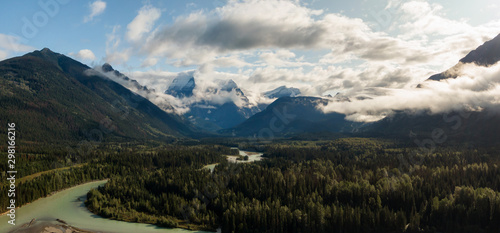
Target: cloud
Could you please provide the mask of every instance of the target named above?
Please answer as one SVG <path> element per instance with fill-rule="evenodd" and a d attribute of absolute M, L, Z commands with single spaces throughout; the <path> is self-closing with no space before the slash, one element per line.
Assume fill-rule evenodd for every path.
<path fill-rule="evenodd" d="M 265 51 L 261 53 L 260 53 L 259 57 L 262 61 L 259 65 L 269 66 L 286 67 L 291 67 L 310 66 L 314 66 L 315 64 L 303 61 L 303 57 L 301 57 L 297 58 L 295 53 L 289 50 L 284 49 L 280 49 L 276 51 Z"/>
<path fill-rule="evenodd" d="M 156 94 L 153 103 L 166 101 L 171 104 L 177 113 L 182 114 L 189 111 L 189 106 L 193 106 L 193 105 L 211 108 L 215 105 L 221 105 L 228 102 L 232 102 L 239 106 L 252 106 L 258 103 L 253 101 L 256 99 L 252 97 L 254 93 L 246 89 L 239 80 L 241 80 L 239 76 L 234 74 L 213 72 L 204 74 L 198 71 L 194 70 L 182 72 L 171 72 L 150 70 L 145 72 L 137 71 L 129 73 L 126 75 L 151 89 L 155 89 Z M 167 94 L 163 94 L 174 79 L 180 77 L 195 77 L 196 86 L 191 97 L 179 98 L 179 99 Z M 236 82 L 240 88 L 244 91 L 245 95 L 250 98 L 250 102 L 244 101 L 234 90 L 230 91 L 221 90 L 219 89 L 231 79 L 238 80 Z"/>
<path fill-rule="evenodd" d="M 90 14 L 84 17 L 84 18 L 83 22 L 86 23 L 92 21 L 94 17 L 95 17 L 101 14 L 105 11 L 107 5 L 106 2 L 99 0 L 97 0 L 90 4 L 89 5 L 90 10 Z"/>
<path fill-rule="evenodd" d="M 150 101 L 166 112 L 181 114 L 181 115 L 187 112 L 189 109 L 183 101 L 174 97 L 170 95 L 165 94 L 161 91 L 156 91 L 153 87 L 157 85 L 146 85 L 147 89 L 134 79 L 134 77 L 127 75 L 130 79 L 124 79 L 124 76 L 119 76 L 114 72 L 104 72 L 101 66 L 97 66 L 92 69 L 85 70 L 85 75 L 94 75 L 110 79 L 116 82 Z M 179 74 L 175 73 L 161 72 L 161 74 L 151 74 L 157 77 L 160 77 L 168 79 L 173 79 L 179 75 L 184 75 L 181 73 Z M 139 81 L 142 75 L 149 75 L 146 73 L 138 72 Z M 159 90 L 163 89 L 163 85 L 162 85 Z"/>
<path fill-rule="evenodd" d="M 201 54 L 216 55 L 234 51 L 238 51 L 261 48 L 308 48 L 323 47 L 325 38 L 329 31 L 327 26 L 318 21 L 314 21 L 311 17 L 319 15 L 323 12 L 308 9 L 287 1 L 248 1 L 242 2 L 230 1 L 228 5 L 218 8 L 211 12 L 198 11 L 185 16 L 178 17 L 173 24 L 162 27 L 148 38 L 147 42 L 143 49 L 151 53 L 164 55 L 175 58 L 190 59 L 201 63 L 204 59 L 195 59 Z M 265 12 L 274 12 L 271 15 Z"/>
<path fill-rule="evenodd" d="M 13 53 L 26 52 L 31 51 L 36 49 L 32 47 L 22 43 L 20 38 L 16 36 L 1 34 L 0 32 L 0 60 L 2 60 L 9 57 L 10 54 Z"/>
<path fill-rule="evenodd" d="M 401 65 L 430 65 L 441 64 L 441 67 L 450 67 L 462 55 L 490 37 L 494 36 L 495 28 L 500 29 L 500 22 L 492 22 L 488 24 L 472 27 L 463 20 L 456 21 L 447 19 L 442 11 L 442 6 L 420 1 L 412 1 L 401 3 L 392 0 L 385 9 L 402 20 L 390 20 L 392 30 L 396 30 L 396 36 L 383 32 L 376 32 L 371 29 L 371 23 L 358 18 L 353 18 L 340 14 L 311 9 L 297 1 L 255 0 L 231 1 L 212 10 L 200 10 L 178 16 L 171 24 L 162 24 L 154 29 L 155 22 L 161 17 L 161 11 L 150 5 L 145 5 L 127 27 L 126 39 L 132 43 L 134 53 L 155 57 L 166 58 L 166 62 L 178 66 L 189 66 L 198 65 L 208 67 L 221 57 L 260 50 L 283 51 L 299 50 L 306 51 L 329 51 L 317 65 L 326 65 L 351 61 L 356 59 L 366 62 L 376 61 L 397 63 Z M 287 58 L 279 60 L 271 54 L 262 54 L 260 58 L 264 64 L 283 66 L 302 66 L 316 65 L 307 61 L 289 62 Z M 444 38 L 428 39 L 437 35 Z M 266 11 L 274 13 L 268 15 Z M 145 43 L 134 43 L 138 41 Z"/>
<path fill-rule="evenodd" d="M 187 98 L 183 101 L 200 101 L 204 97 L 204 88 L 210 87 L 219 79 L 233 79 L 254 104 L 265 101 L 261 96 L 262 90 L 271 90 L 282 85 L 299 88 L 304 95 L 315 96 L 339 92 L 345 95 L 367 100 L 368 106 L 386 106 L 387 110 L 379 111 L 363 110 L 364 106 L 357 99 L 352 106 L 361 106 L 360 113 L 354 113 L 347 103 L 339 103 L 341 111 L 348 112 L 351 118 L 366 121 L 372 120 L 391 112 L 390 106 L 374 101 L 392 101 L 396 99 L 414 101 L 418 95 L 427 96 L 428 89 L 415 89 L 416 84 L 421 83 L 431 75 L 442 71 L 456 64 L 461 57 L 500 32 L 500 19 L 474 26 L 462 19 L 451 21 L 441 5 L 422 1 L 390 1 L 385 10 L 392 16 L 386 31 L 375 30 L 372 22 L 338 13 L 314 10 L 299 1 L 248 0 L 244 1 L 229 1 L 211 10 L 191 9 L 191 13 L 178 15 L 171 23 L 161 22 L 161 11 L 148 4 L 143 6 L 124 32 L 120 33 L 120 27 L 114 27 L 113 32 L 107 35 L 105 60 L 114 64 L 127 62 L 134 55 L 140 56 L 141 67 L 155 67 L 151 72 L 129 74 L 146 86 L 155 85 L 155 89 L 164 91 L 175 76 L 181 74 L 162 71 L 158 61 L 179 67 L 187 67 L 196 79 L 199 90 L 192 99 Z M 395 103 L 398 109 L 407 106 Z M 181 101 L 179 106 L 190 104 Z M 405 98 L 405 93 L 414 99 Z"/>
<path fill-rule="evenodd" d="M 0 50 L 0 60 L 3 60 L 7 58 L 8 54 L 7 52 Z"/>
<path fill-rule="evenodd" d="M 417 1 L 388 5 L 392 14 L 398 14 L 402 20 L 392 21 L 392 27 L 400 35 L 394 36 L 384 32 L 376 32 L 369 28 L 371 24 L 359 18 L 348 17 L 344 15 L 313 10 L 294 1 L 251 0 L 247 1 L 230 1 L 225 5 L 210 11 L 197 11 L 177 17 L 173 23 L 161 26 L 153 30 L 150 23 L 144 30 L 128 38 L 145 38 L 146 42 L 141 44 L 138 50 L 150 56 L 161 56 L 173 61 L 174 65 L 183 66 L 202 65 L 213 60 L 217 57 L 234 53 L 261 50 L 319 50 L 330 50 L 328 54 L 320 60 L 320 64 L 329 64 L 349 61 L 355 59 L 360 59 L 367 62 L 376 61 L 394 62 L 404 65 L 415 65 L 437 63 L 450 66 L 459 55 L 483 42 L 485 38 L 494 36 L 495 28 L 500 29 L 500 22 L 473 27 L 463 20 L 457 21 L 446 19 L 440 5 Z M 265 53 L 261 58 L 272 63 L 278 62 Z M 428 38 L 437 35 L 445 37 L 432 40 Z M 286 65 L 282 61 L 280 65 Z"/>
<path fill-rule="evenodd" d="M 500 63 L 490 67 L 483 67 L 472 64 L 466 64 L 462 66 L 462 75 L 455 79 L 450 79 L 439 81 L 426 81 L 422 88 L 411 88 L 397 89 L 379 88 L 384 93 L 369 99 L 358 100 L 354 99 L 350 102 L 333 102 L 327 105 L 323 110 L 326 112 L 339 112 L 347 115 L 346 119 L 357 121 L 371 121 L 378 120 L 397 111 L 409 110 L 414 111 L 424 111 L 433 114 L 443 113 L 460 110 L 479 111 L 486 108 L 500 110 Z"/>
<path fill-rule="evenodd" d="M 141 65 L 141 67 L 150 67 L 156 65 L 158 61 L 158 59 L 156 58 L 150 57 L 152 58 L 148 58 L 143 61 Z"/>
<path fill-rule="evenodd" d="M 20 38 L 16 36 L 1 34 L 0 32 L 0 48 L 6 50 L 14 52 L 24 52 L 33 50 L 34 48 L 30 46 L 26 45 L 22 43 Z"/>
<path fill-rule="evenodd" d="M 479 45 L 497 35 L 500 31 L 500 20 L 495 20 L 480 25 L 474 26 L 468 23 L 467 19 L 463 19 L 453 20 L 447 17 L 446 12 L 442 5 L 435 3 L 431 3 L 424 1 L 399 1 L 390 1 L 386 8 L 386 11 L 392 20 L 388 31 L 396 34 L 395 38 L 407 43 L 403 46 L 420 53 L 412 53 L 415 55 L 406 56 L 411 65 L 426 64 L 424 65 L 440 64 L 440 69 L 446 69 L 456 63 L 458 59 L 464 56 Z M 402 53 L 407 53 L 405 48 Z"/>
<path fill-rule="evenodd" d="M 140 9 L 138 14 L 127 27 L 128 31 L 127 32 L 127 39 L 131 41 L 136 42 L 142 39 L 143 35 L 150 32 L 153 27 L 155 22 L 159 19 L 161 15 L 161 11 L 159 9 L 155 8 L 150 5 L 145 5 Z"/>
<path fill-rule="evenodd" d="M 92 61 L 96 59 L 96 57 L 92 51 L 88 49 L 83 49 L 78 52 L 79 53 L 73 54 L 75 53 L 70 53 L 69 55 L 81 60 L 87 60 Z"/>
<path fill-rule="evenodd" d="M 105 62 L 112 64 L 122 64 L 128 61 L 132 55 L 132 47 L 128 47 L 124 48 L 121 47 L 121 37 L 119 36 L 119 32 L 121 27 L 119 25 L 113 27 L 112 32 L 106 35 L 107 40 L 106 41 L 106 54 L 105 59 L 104 57 Z"/>
<path fill-rule="evenodd" d="M 450 35 L 472 30 L 471 26 L 467 24 L 465 20 L 456 21 L 445 18 L 442 12 L 443 7 L 438 4 L 433 4 L 422 1 L 409 1 L 401 5 L 399 10 L 402 16 L 401 18 L 405 22 L 398 27 L 407 32 L 406 37 L 426 34 L 441 35 Z"/>

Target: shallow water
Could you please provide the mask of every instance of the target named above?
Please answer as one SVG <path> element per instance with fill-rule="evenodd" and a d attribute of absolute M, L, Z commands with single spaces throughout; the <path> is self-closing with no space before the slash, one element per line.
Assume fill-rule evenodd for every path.
<path fill-rule="evenodd" d="M 248 156 L 248 160 L 237 160 L 238 156 L 227 156 L 227 160 L 230 162 L 237 163 L 247 163 L 251 162 L 260 161 L 265 158 L 262 157 L 263 153 L 253 152 L 239 150 L 239 155 L 244 156 Z M 203 167 L 204 169 L 208 169 L 212 172 L 217 164 L 218 163 L 214 164 L 210 164 Z M 235 147 L 231 149 L 239 149 Z"/>
<path fill-rule="evenodd" d="M 171 229 L 159 228 L 151 224 L 131 223 L 107 219 L 98 216 L 92 213 L 85 207 L 84 202 L 87 193 L 90 189 L 95 188 L 106 183 L 106 181 L 95 181 L 70 188 L 59 192 L 49 197 L 39 199 L 16 210 L 16 226 L 6 223 L 10 218 L 6 215 L 0 216 L 0 233 L 12 231 L 29 222 L 36 217 L 35 225 L 46 223 L 58 223 L 55 219 L 60 219 L 75 227 L 87 230 L 99 232 L 118 233 L 192 233 L 196 232 L 182 229 Z"/>

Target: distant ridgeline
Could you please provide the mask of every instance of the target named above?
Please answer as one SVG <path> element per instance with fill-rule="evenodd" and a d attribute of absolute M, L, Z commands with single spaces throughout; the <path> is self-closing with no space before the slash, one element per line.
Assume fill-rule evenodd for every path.
<path fill-rule="evenodd" d="M 178 116 L 162 110 L 148 100 L 140 96 L 85 65 L 61 54 L 55 53 L 46 48 L 23 56 L 13 58 L 0 62 L 0 104 L 2 108 L 0 118 L 8 121 L 15 122 L 18 127 L 20 139 L 26 141 L 43 142 L 47 141 L 98 140 L 122 140 L 155 139 L 170 140 L 177 137 L 186 137 L 195 136 L 195 128 Z"/>

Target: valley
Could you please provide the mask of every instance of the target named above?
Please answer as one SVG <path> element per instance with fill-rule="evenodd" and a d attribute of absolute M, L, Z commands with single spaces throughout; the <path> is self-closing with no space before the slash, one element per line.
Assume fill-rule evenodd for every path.
<path fill-rule="evenodd" d="M 347 228 L 351 232 L 402 232 L 419 231 L 423 232 L 468 230 L 493 232 L 500 227 L 495 220 L 500 214 L 500 186 L 500 158 L 495 154 L 498 148 L 469 149 L 465 146 L 442 147 L 430 154 L 420 153 L 421 148 L 396 141 L 365 138 L 341 138 L 334 140 L 307 141 L 279 140 L 261 147 L 264 153 L 254 153 L 249 156 L 264 156 L 263 160 L 246 163 L 229 162 L 226 155 L 234 153 L 234 148 L 224 146 L 202 145 L 174 145 L 167 146 L 150 142 L 145 145 L 109 144 L 98 148 L 85 158 L 82 165 L 72 169 L 48 171 L 20 184 L 20 189 L 24 194 L 35 187 L 51 188 L 53 184 L 64 184 L 69 177 L 76 177 L 77 181 L 71 186 L 95 179 L 109 179 L 109 181 L 77 186 L 78 193 L 67 195 L 65 190 L 33 202 L 18 209 L 21 221 L 27 222 L 32 218 L 36 218 L 39 224 L 54 223 L 58 217 L 72 226 L 93 231 L 116 232 L 128 232 L 145 227 L 141 232 L 169 232 L 168 228 L 181 228 L 191 230 L 232 232 L 272 231 L 277 232 L 308 232 L 311 228 L 318 232 L 341 232 Z M 56 210 L 49 215 L 44 212 L 22 211 L 31 208 L 42 210 L 37 203 L 42 203 L 49 208 L 63 209 L 72 212 L 68 215 Z M 79 173 L 88 169 L 94 178 L 81 180 Z M 244 148 L 248 145 L 246 140 L 241 139 L 232 141 Z M 36 163 L 42 159 L 29 159 L 20 159 L 20 163 Z M 62 207 L 46 200 L 52 200 L 68 206 Z M 207 164 L 212 164 L 213 170 L 205 169 Z M 472 209 L 464 208 L 464 205 L 474 205 Z M 129 225 L 124 222 L 134 222 L 140 225 Z M 151 223 L 162 228 L 149 227 Z M 240 151 L 242 155 L 252 152 Z M 94 214 L 108 219 L 96 218 Z M 91 186 L 95 188 L 86 193 Z"/>
<path fill-rule="evenodd" d="M 0 29 L 0 211 L 0 233 L 161 233 L 310 233 L 500 233 L 500 27 L 495 4 L 473 3 L 483 8 L 473 10 L 468 4 L 420 1 L 400 1 L 333 3 L 325 0 L 307 1 L 246 0 L 238 1 L 131 1 L 87 0 L 76 4 L 57 0 L 31 4 L 5 3 L 13 8 L 0 15 L 6 24 Z"/>

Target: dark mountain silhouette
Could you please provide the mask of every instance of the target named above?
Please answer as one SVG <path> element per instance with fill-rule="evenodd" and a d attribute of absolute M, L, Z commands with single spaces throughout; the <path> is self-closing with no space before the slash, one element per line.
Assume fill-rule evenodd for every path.
<path fill-rule="evenodd" d="M 169 139 L 194 135 L 195 128 L 185 123 L 179 116 L 165 112 L 147 100 L 85 65 L 66 56 L 53 52 L 46 48 L 23 56 L 13 58 L 0 62 L 0 101 L 2 109 L 0 118 L 17 124 L 21 140 L 31 141 L 94 140 L 164 139 Z"/>
<path fill-rule="evenodd" d="M 229 134 L 239 136 L 251 136 L 267 138 L 273 136 L 284 136 L 304 133 L 317 132 L 351 132 L 361 124 L 351 122 L 344 119 L 345 115 L 337 113 L 325 113 L 319 108 L 328 104 L 328 100 L 315 97 L 283 97 L 278 99 L 271 104 L 264 110 L 256 114 L 241 124 L 233 128 L 221 131 L 221 133 Z"/>
<path fill-rule="evenodd" d="M 460 74 L 461 68 L 464 64 L 468 64 L 473 63 L 479 66 L 490 66 L 496 64 L 500 59 L 500 34 L 491 40 L 486 42 L 482 45 L 467 54 L 464 58 L 460 59 L 458 64 L 444 72 L 432 76 L 428 79 L 437 81 L 450 78 L 457 78 Z"/>
<path fill-rule="evenodd" d="M 500 132 L 500 115 L 498 109 L 484 109 L 481 111 L 470 112 L 464 111 L 458 111 L 441 114 L 430 114 L 426 112 L 416 112 L 400 111 L 390 116 L 363 129 L 363 131 L 373 136 L 381 136 L 394 137 L 402 139 L 422 140 L 427 139 L 433 141 L 440 141 L 439 134 L 444 134 L 447 140 L 462 142 L 491 143 L 497 142 L 500 138 L 498 133 Z M 496 64 L 500 59 L 500 34 L 491 40 L 486 42 L 460 60 L 458 64 L 442 73 L 431 76 L 428 80 L 434 80 L 438 81 L 444 79 L 455 78 L 459 76 L 463 65 L 473 63 L 479 66 L 490 66 Z"/>

